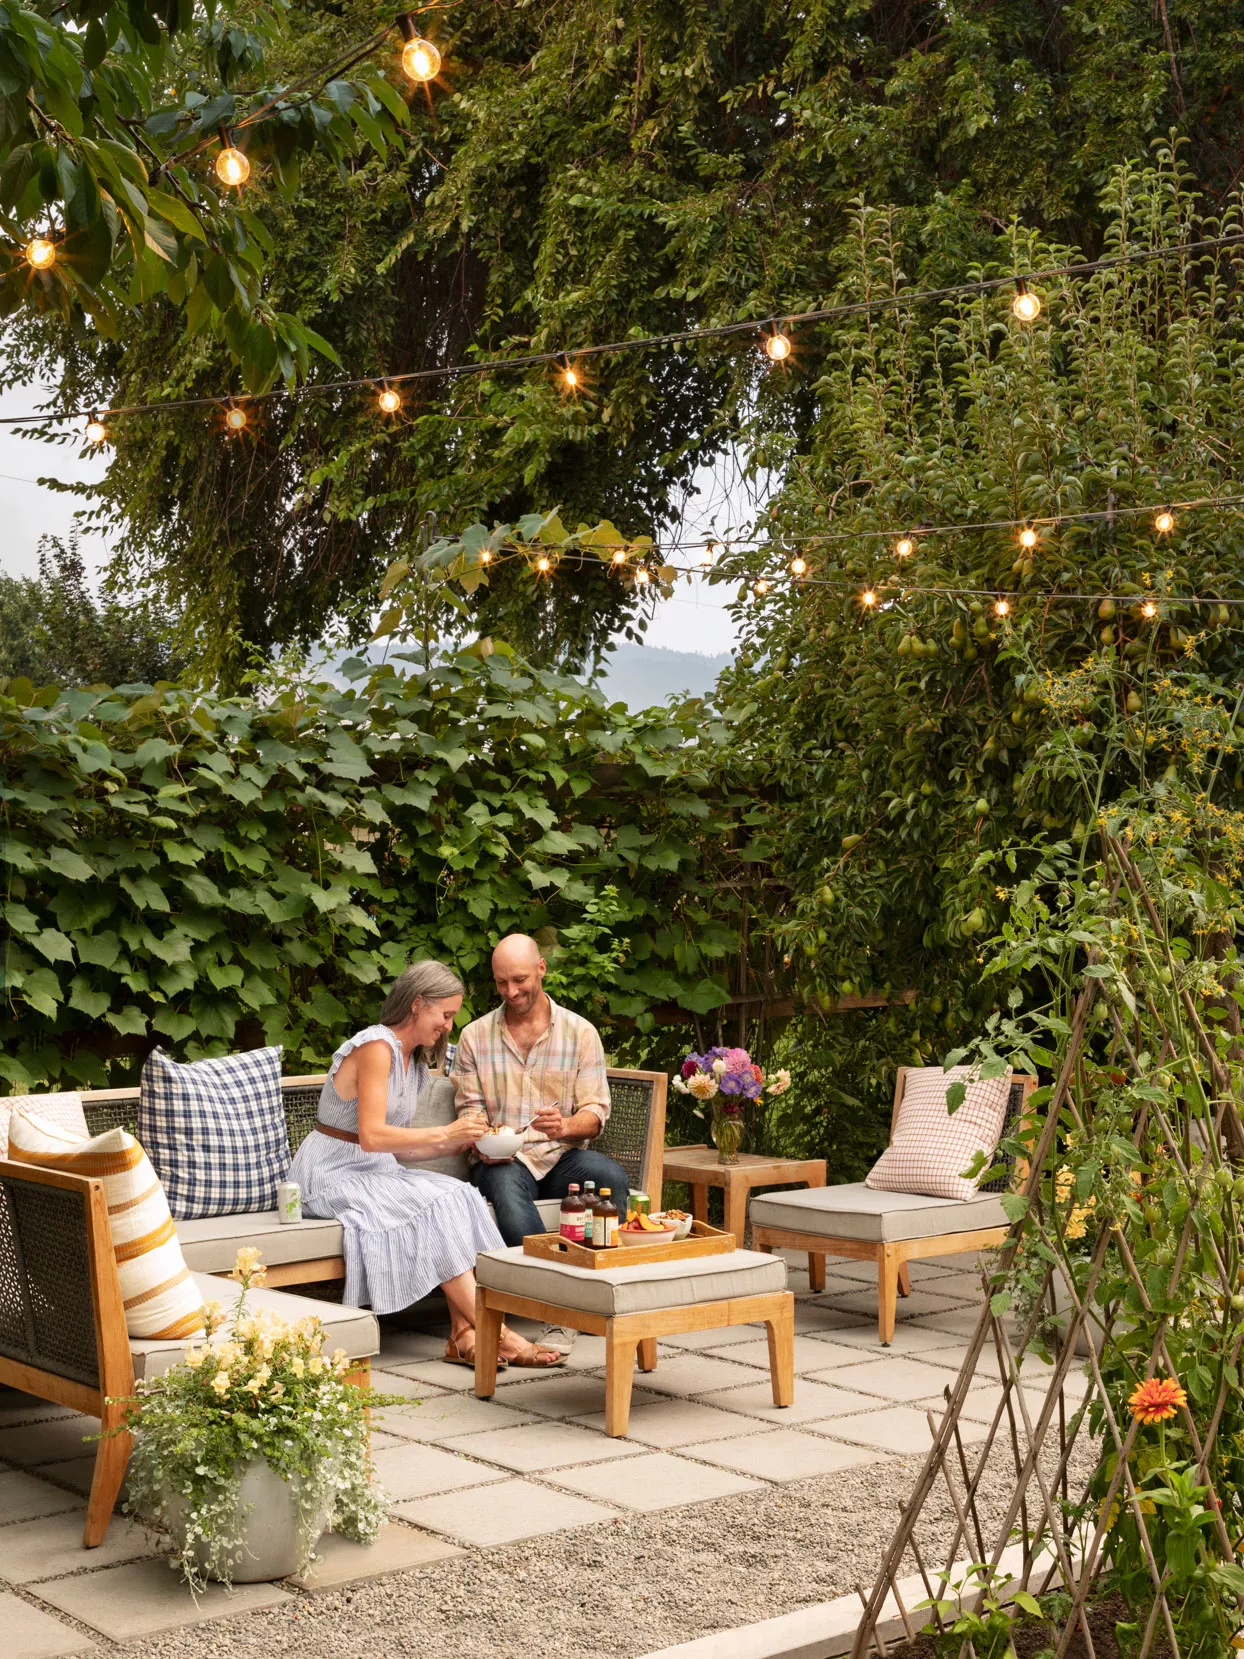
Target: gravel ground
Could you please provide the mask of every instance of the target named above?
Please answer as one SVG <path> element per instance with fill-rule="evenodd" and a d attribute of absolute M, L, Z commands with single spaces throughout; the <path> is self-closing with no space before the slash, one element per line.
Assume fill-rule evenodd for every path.
<path fill-rule="evenodd" d="M 299 1659 L 374 1659 L 378 1656 L 448 1654 L 460 1659 L 600 1659 L 602 1648 L 627 1659 L 719 1630 L 759 1621 L 871 1585 L 882 1550 L 896 1525 L 898 1501 L 908 1495 L 924 1460 L 910 1456 L 783 1487 L 658 1515 L 627 1517 L 583 1531 L 453 1559 L 439 1566 L 301 1600 L 294 1606 L 170 1634 L 143 1644 L 144 1659 L 204 1659 L 208 1656 L 299 1655 Z M 941 1495 L 926 1507 L 919 1538 L 930 1565 L 947 1542 L 954 1514 Z M 1011 1488 L 1001 1468 L 991 1493 L 978 1503 L 987 1536 Z"/>
<path fill-rule="evenodd" d="M 144 1659 L 180 1659 L 297 1653 L 309 1659 L 373 1659 L 378 1655 L 454 1654 L 454 1659 L 599 1659 L 604 1649 L 627 1659 L 720 1629 L 751 1623 L 850 1591 L 874 1572 L 879 1551 L 895 1527 L 897 1500 L 908 1493 L 923 1460 L 906 1458 L 658 1515 L 626 1517 L 588 1529 L 453 1559 L 433 1568 L 302 1600 L 297 1607 L 174 1633 L 144 1645 Z"/>

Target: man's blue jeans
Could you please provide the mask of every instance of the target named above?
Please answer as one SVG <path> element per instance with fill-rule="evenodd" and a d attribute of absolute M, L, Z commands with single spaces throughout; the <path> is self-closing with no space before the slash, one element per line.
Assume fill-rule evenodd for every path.
<path fill-rule="evenodd" d="M 520 1245 L 526 1235 L 548 1231 L 535 1206 L 535 1200 L 565 1197 L 571 1184 L 595 1181 L 598 1194 L 603 1187 L 611 1188 L 611 1202 L 618 1208 L 620 1220 L 625 1221 L 630 1182 L 624 1169 L 607 1155 L 585 1148 L 567 1147 L 549 1173 L 539 1180 L 517 1159 L 498 1165 L 473 1164 L 470 1171 L 471 1182 L 494 1207 L 497 1225 L 507 1245 Z"/>

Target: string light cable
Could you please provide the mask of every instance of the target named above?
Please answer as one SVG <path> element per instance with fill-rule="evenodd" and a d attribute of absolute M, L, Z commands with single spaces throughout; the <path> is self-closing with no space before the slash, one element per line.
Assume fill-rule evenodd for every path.
<path fill-rule="evenodd" d="M 402 56 L 403 70 L 410 79 L 422 82 L 433 79 L 441 66 L 441 54 L 433 44 L 414 35 L 413 17 L 449 10 L 452 1 L 435 0 L 401 14 L 366 40 L 348 48 L 329 64 L 284 87 L 259 106 L 233 122 L 233 132 L 254 127 L 278 111 L 299 107 L 319 94 L 323 87 L 372 55 L 398 30 L 408 42 Z M 155 171 L 163 171 L 189 161 L 218 142 L 217 135 L 204 135 L 199 140 L 160 162 Z M 417 44 L 428 50 L 429 74 L 412 74 L 405 67 L 406 54 L 411 44 Z"/>
<path fill-rule="evenodd" d="M 794 579 L 787 588 L 815 587 L 855 594 L 864 610 L 884 609 L 892 601 L 921 595 L 989 601 L 998 620 L 1014 617 L 1021 604 L 1112 601 L 1139 610 L 1144 621 L 1159 620 L 1162 608 L 1206 605 L 1234 608 L 1244 604 L 1244 598 L 1163 593 L 1129 593 L 1104 589 L 1089 594 L 1059 588 L 1002 593 L 995 587 L 972 587 L 910 582 L 895 575 L 861 584 L 857 578 L 815 576 L 800 550 L 785 563 L 784 573 Z M 573 568 L 597 567 L 599 554 L 608 553 L 614 570 L 646 588 L 660 571 L 691 577 L 709 574 L 715 582 L 739 581 L 761 599 L 777 588 L 784 572 L 736 572 L 715 562 L 719 551 L 733 547 L 757 552 L 756 537 L 727 540 L 715 536 L 702 545 L 704 551 L 695 565 L 670 563 L 674 551 L 694 550 L 696 543 L 673 544 L 656 549 L 634 566 L 629 563 L 630 544 L 594 544 L 592 548 L 562 548 L 553 563 L 545 554 L 534 560 L 530 548 L 508 541 L 509 554 L 488 551 L 487 561 L 494 565 L 522 561 L 535 572 L 546 575 L 563 562 Z M 1244 507 L 1244 496 L 1224 496 L 1125 508 L 1087 509 L 1048 518 L 1001 519 L 924 528 L 923 536 L 1022 528 L 1021 535 L 1075 520 L 1110 520 L 1122 516 L 1151 518 L 1155 535 L 1166 537 L 1174 528 L 1176 510 Z M 801 537 L 803 545 L 860 536 L 894 538 L 893 529 Z"/>
<path fill-rule="evenodd" d="M 1107 600 L 1138 610 L 1146 621 L 1161 620 L 1162 610 L 1195 605 L 1244 607 L 1244 597 L 1144 592 L 1128 593 L 1105 588 L 1090 592 L 1055 589 L 1000 593 L 997 588 L 917 584 L 893 580 L 861 583 L 859 579 L 805 576 L 787 586 L 786 592 L 815 586 L 855 596 L 865 609 L 878 611 L 895 602 L 918 596 L 987 601 L 998 618 L 1015 618 L 1021 604 L 1031 605 L 1038 602 L 1100 602 Z M 781 575 L 762 575 L 755 578 L 741 578 L 742 585 L 762 598 L 776 590 Z M 597 561 L 588 554 L 561 553 L 555 563 L 578 569 L 596 566 Z M 525 555 L 511 555 L 525 560 L 529 567 L 543 575 L 556 566 L 544 556 L 536 561 Z M 653 583 L 654 571 L 641 565 L 630 573 L 644 587 Z M 676 574 L 692 576 L 702 573 L 693 566 L 664 566 Z M 489 554 L 490 565 L 508 562 Z"/>
<path fill-rule="evenodd" d="M 1133 251 L 1092 261 L 1083 261 L 1015 275 L 986 278 L 938 289 L 912 290 L 798 312 L 779 312 L 770 316 L 582 346 L 503 357 L 485 358 L 386 375 L 376 374 L 308 384 L 295 388 L 279 387 L 254 395 L 252 401 L 298 400 L 360 389 L 374 393 L 384 386 L 453 380 L 537 367 L 555 366 L 564 373 L 568 359 L 576 363 L 586 359 L 749 335 L 761 343 L 780 332 L 786 341 L 797 326 L 842 319 L 894 308 L 984 294 L 1059 277 L 1078 278 L 1109 269 L 1244 244 L 1244 231 L 1224 236 Z M 227 397 L 221 394 L 120 405 L 107 411 L 117 417 L 218 407 Z M 0 425 L 42 426 L 82 420 L 88 411 L 76 408 L 62 412 L 0 417 Z M 234 123 L 235 133 L 261 117 L 257 112 Z M 220 142 L 214 135 L 196 148 Z"/>
<path fill-rule="evenodd" d="M 1158 525 L 1158 518 L 1201 510 L 1244 508 L 1244 493 L 1221 496 L 1204 496 L 1165 503 L 1075 510 L 1039 518 L 1030 516 L 922 526 L 915 536 L 923 539 L 1002 530 L 1019 530 L 1021 546 L 1025 531 L 1049 530 L 1072 522 L 1112 522 L 1121 518 L 1151 518 L 1156 533 L 1165 537 L 1175 526 Z M 670 566 L 682 573 L 712 576 L 717 582 L 729 582 L 736 575 L 719 561 L 733 549 L 758 551 L 756 536 L 730 538 L 715 534 L 705 540 L 671 541 L 654 551 L 653 557 L 668 565 L 670 554 L 699 553 L 696 566 Z M 915 551 L 915 539 L 888 528 L 802 533 L 791 539 L 799 544 L 783 568 L 805 585 L 819 581 L 809 574 L 805 553 L 828 544 L 870 539 L 895 541 L 895 558 L 906 559 Z M 609 553 L 631 549 L 632 543 L 596 543 L 592 543 L 594 552 Z M 512 540 L 503 543 L 515 558 L 527 556 L 524 545 Z M 899 552 L 903 542 L 912 542 L 911 552 Z M 903 586 L 913 588 L 918 585 L 904 580 Z M 776 579 L 772 571 L 764 579 Z M 1029 596 L 1035 591 L 1029 588 L 1023 594 Z"/>

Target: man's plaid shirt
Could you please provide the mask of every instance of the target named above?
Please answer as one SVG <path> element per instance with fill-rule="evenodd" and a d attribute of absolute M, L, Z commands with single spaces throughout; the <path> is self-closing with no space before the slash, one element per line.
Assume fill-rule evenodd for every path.
<path fill-rule="evenodd" d="M 457 1113 L 483 1108 L 493 1126 L 524 1129 L 543 1106 L 556 1106 L 567 1118 L 583 1108 L 595 1112 L 603 1125 L 609 1116 L 610 1100 L 604 1052 L 599 1034 L 591 1022 L 550 1000 L 550 1028 L 536 1041 L 525 1059 L 506 1028 L 504 1005 L 468 1025 L 460 1035 L 453 1066 Z M 566 1149 L 566 1143 L 550 1141 L 529 1130 L 518 1157 L 538 1180 L 548 1174 Z"/>

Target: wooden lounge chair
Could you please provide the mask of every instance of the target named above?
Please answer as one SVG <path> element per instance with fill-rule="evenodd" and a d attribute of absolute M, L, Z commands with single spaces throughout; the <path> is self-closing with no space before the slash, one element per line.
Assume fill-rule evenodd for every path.
<path fill-rule="evenodd" d="M 99 1418 L 103 1430 L 117 1427 L 124 1419 L 123 1399 L 134 1394 L 136 1377 L 155 1377 L 182 1358 L 185 1340 L 132 1339 L 128 1336 L 102 1181 L 0 1159 L 0 1383 Z M 291 1320 L 314 1313 L 327 1328 L 330 1348 L 341 1346 L 354 1363 L 349 1378 L 360 1387 L 369 1387 L 370 1359 L 379 1349 L 379 1326 L 370 1311 L 322 1303 L 280 1292 L 255 1289 L 248 1294 L 250 1306 L 270 1306 Z M 89 1548 L 102 1543 L 128 1464 L 132 1437 L 125 1431 L 98 1441 L 84 1529 L 84 1544 Z M 240 1285 L 195 1274 L 203 1294 L 225 1302 L 240 1293 Z"/>
<path fill-rule="evenodd" d="M 893 1341 L 898 1295 L 910 1295 L 909 1261 L 1000 1246 L 1010 1226 L 1000 1201 L 1013 1176 L 1010 1171 L 969 1201 L 871 1189 L 861 1182 L 754 1196 L 750 1210 L 754 1248 L 761 1251 L 792 1250 L 808 1252 L 811 1289 L 824 1289 L 826 1256 L 876 1261 L 878 1272 L 878 1329 L 882 1345 Z M 1003 1136 L 1009 1135 L 1022 1116 L 1037 1078 L 1017 1073 L 1012 1078 Z M 890 1139 L 898 1121 L 908 1067 L 897 1070 Z"/>

